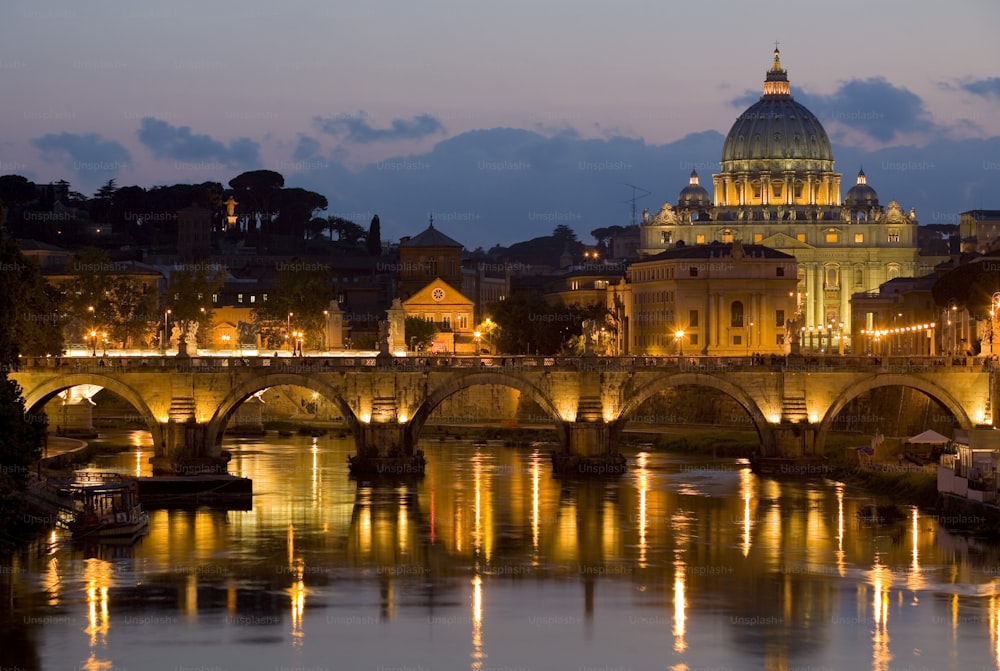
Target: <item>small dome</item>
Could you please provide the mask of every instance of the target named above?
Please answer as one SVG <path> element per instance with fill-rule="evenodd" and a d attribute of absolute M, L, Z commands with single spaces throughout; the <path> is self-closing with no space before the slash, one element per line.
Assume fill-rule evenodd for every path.
<path fill-rule="evenodd" d="M 699 179 L 696 171 L 692 171 L 689 179 L 689 183 L 679 194 L 677 204 L 678 208 L 701 208 L 711 206 L 712 202 L 707 190 L 699 184 Z"/>
<path fill-rule="evenodd" d="M 867 185 L 866 178 L 863 169 L 858 172 L 857 183 L 845 194 L 844 204 L 851 209 L 878 207 L 879 205 L 877 193 L 873 188 Z"/>
<path fill-rule="evenodd" d="M 778 49 L 775 49 L 772 67 L 767 73 L 762 97 L 739 116 L 729 132 L 723 145 L 722 173 L 736 172 L 747 168 L 737 162 L 750 162 L 757 164 L 753 169 L 786 170 L 786 161 L 793 160 L 810 164 L 802 167 L 813 170 L 832 170 L 833 155 L 829 139 L 820 121 L 805 107 L 792 99 L 786 70 L 781 66 Z"/>

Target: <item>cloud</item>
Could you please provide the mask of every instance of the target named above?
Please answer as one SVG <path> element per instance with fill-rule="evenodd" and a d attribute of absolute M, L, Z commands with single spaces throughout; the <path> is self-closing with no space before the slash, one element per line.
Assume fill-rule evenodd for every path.
<path fill-rule="evenodd" d="M 964 83 L 959 85 L 961 89 L 972 94 L 986 98 L 995 98 L 1000 99 L 1000 78 L 995 77 L 983 79 Z"/>
<path fill-rule="evenodd" d="M 792 88 L 792 96 L 814 113 L 829 133 L 839 127 L 848 130 L 850 134 L 887 143 L 910 138 L 914 134 L 927 134 L 944 130 L 933 122 L 921 98 L 907 89 L 895 86 L 882 77 L 865 79 L 855 79 L 840 83 L 839 87 L 831 95 L 813 94 Z M 735 108 L 744 109 L 758 100 L 760 94 L 747 92 L 730 101 Z"/>
<path fill-rule="evenodd" d="M 292 155 L 294 160 L 299 161 L 307 160 L 315 157 L 320 153 L 321 147 L 319 141 L 312 137 L 302 134 L 299 138 Z"/>
<path fill-rule="evenodd" d="M 122 171 L 130 169 L 132 160 L 129 151 L 117 141 L 105 139 L 97 133 L 80 134 L 68 133 L 48 134 L 31 140 L 31 144 L 42 152 L 42 158 L 47 162 L 61 164 L 77 173 L 84 183 L 89 186 L 94 186 L 115 177 Z"/>
<path fill-rule="evenodd" d="M 164 121 L 151 117 L 144 117 L 141 122 L 140 128 L 137 133 L 139 139 L 153 154 L 157 158 L 166 158 L 182 161 L 216 161 L 231 166 L 253 166 L 259 164 L 259 143 L 247 138 L 239 138 L 227 144 L 203 134 L 193 134 L 188 126 L 174 126 Z"/>
<path fill-rule="evenodd" d="M 333 117 L 314 117 L 314 124 L 319 131 L 334 136 L 344 136 L 346 141 L 361 144 L 366 144 L 383 141 L 402 140 L 417 140 L 429 136 L 446 132 L 443 124 L 435 117 L 429 114 L 423 114 L 407 119 L 392 119 L 389 128 L 375 128 L 370 125 L 364 112 L 357 115 L 340 115 Z"/>

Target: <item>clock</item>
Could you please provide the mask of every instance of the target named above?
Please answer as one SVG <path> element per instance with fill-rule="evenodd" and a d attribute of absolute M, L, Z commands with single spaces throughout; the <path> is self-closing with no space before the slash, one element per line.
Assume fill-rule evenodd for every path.
<path fill-rule="evenodd" d="M 443 300 L 445 296 L 445 292 L 442 288 L 438 287 L 432 291 L 432 297 L 437 303 Z"/>

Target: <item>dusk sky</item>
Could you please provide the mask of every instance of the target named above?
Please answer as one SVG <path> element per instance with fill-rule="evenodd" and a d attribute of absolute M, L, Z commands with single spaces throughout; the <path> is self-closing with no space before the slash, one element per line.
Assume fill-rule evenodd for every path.
<path fill-rule="evenodd" d="M 1000 4 L 996 0 L 841 2 L 825 5 L 784 3 L 544 2 L 467 3 L 442 0 L 350 3 L 229 1 L 162 3 L 5 0 L 0 7 L 0 174 L 18 173 L 40 183 L 65 179 L 87 196 L 112 177 L 120 186 L 230 180 L 242 171 L 263 168 L 281 171 L 289 185 L 320 191 L 331 203 L 327 211 L 366 225 L 374 212 L 382 219 L 383 239 L 422 231 L 432 211 L 438 227 L 470 248 L 546 235 L 556 224 L 567 223 L 586 241 L 594 227 L 631 223 L 629 184 L 653 192 L 637 204 L 655 212 L 665 199 L 673 203 L 694 167 L 710 191 L 725 136 L 739 112 L 757 99 L 777 39 L 795 98 L 818 114 L 832 140 L 845 193 L 861 164 L 884 204 L 895 198 L 923 223 L 957 223 L 959 211 L 1000 207 Z"/>

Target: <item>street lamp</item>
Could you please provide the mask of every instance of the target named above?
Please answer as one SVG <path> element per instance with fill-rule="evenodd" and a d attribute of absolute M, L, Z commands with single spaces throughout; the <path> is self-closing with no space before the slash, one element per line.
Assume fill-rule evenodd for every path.
<path fill-rule="evenodd" d="M 475 350 L 477 357 L 480 353 L 480 346 L 481 332 L 477 330 L 473 333 L 475 341 Z"/>
<path fill-rule="evenodd" d="M 754 326 L 754 322 L 750 320 L 747 324 L 746 343 L 747 352 L 747 356 L 751 355 L 750 354 L 751 344 L 751 339 L 752 329 Z"/>
<path fill-rule="evenodd" d="M 108 335 L 106 332 L 102 332 L 101 335 L 103 351 L 103 355 L 107 357 L 107 349 Z"/>
<path fill-rule="evenodd" d="M 291 334 L 290 322 L 294 312 L 288 312 L 286 320 L 286 338 L 290 347 L 294 345 Z"/>
<path fill-rule="evenodd" d="M 678 352 L 678 356 L 683 356 L 683 339 L 685 334 L 684 330 L 681 329 L 674 332 L 675 343 L 677 344 Z"/>
<path fill-rule="evenodd" d="M 92 347 L 92 357 L 96 357 L 97 334 L 96 330 L 90 330 L 90 336 Z"/>
<path fill-rule="evenodd" d="M 164 313 L 164 322 L 163 337 L 161 341 L 161 351 L 165 354 L 169 344 L 169 316 L 173 311 L 170 309 L 166 309 Z"/>
<path fill-rule="evenodd" d="M 293 353 L 297 353 L 300 357 L 302 354 L 302 346 L 304 338 L 304 331 L 297 330 L 292 333 L 292 337 L 294 338 L 293 349 Z"/>

